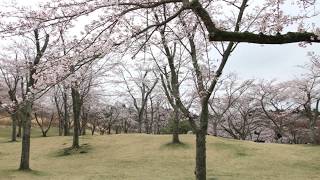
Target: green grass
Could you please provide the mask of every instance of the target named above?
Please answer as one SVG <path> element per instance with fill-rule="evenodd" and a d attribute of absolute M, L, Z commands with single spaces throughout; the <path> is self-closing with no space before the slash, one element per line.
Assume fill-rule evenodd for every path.
<path fill-rule="evenodd" d="M 19 163 L 21 143 L 8 143 L 4 137 L 0 138 L 0 179 L 61 179 L 88 180 L 92 179 L 113 180 L 193 180 L 194 176 L 195 148 L 194 144 L 195 138 L 193 135 L 184 135 L 180 137 L 184 144 L 180 145 L 167 144 L 171 141 L 171 136 L 167 135 L 148 135 L 130 134 L 132 135 L 87 136 L 81 137 L 82 149 L 77 152 L 68 151 L 72 141 L 72 137 L 58 137 L 32 138 L 31 151 L 31 168 L 34 170 L 30 172 L 20 172 L 16 170 Z M 320 179 L 320 146 L 296 145 L 268 144 L 258 144 L 253 142 L 241 141 L 210 137 L 208 135 L 207 142 L 207 172 L 208 180 L 288 180 L 313 180 Z"/>
<path fill-rule="evenodd" d="M 5 126 L 0 126 L 0 142 L 5 141 L 10 141 L 11 133 L 11 127 Z M 38 137 L 42 137 L 42 133 L 40 128 L 38 128 L 32 127 L 31 130 L 31 137 L 35 138 Z M 58 128 L 53 128 L 55 127 L 51 128 L 50 129 L 47 134 L 48 137 L 53 136 L 59 135 L 58 134 Z M 17 130 L 18 132 L 18 129 Z"/>

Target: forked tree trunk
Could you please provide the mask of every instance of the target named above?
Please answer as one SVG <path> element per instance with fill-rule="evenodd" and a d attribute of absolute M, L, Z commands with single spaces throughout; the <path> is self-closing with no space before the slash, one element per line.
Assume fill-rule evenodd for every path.
<path fill-rule="evenodd" d="M 32 106 L 32 102 L 28 101 L 26 101 L 25 107 L 23 107 L 21 115 L 22 127 L 23 131 L 22 140 L 22 145 L 21 158 L 19 170 L 30 170 L 29 164 L 30 154 L 30 143 L 31 125 L 31 120 Z"/>
<path fill-rule="evenodd" d="M 72 148 L 79 148 L 79 137 L 80 119 L 80 115 L 81 105 L 80 98 L 80 94 L 78 90 L 74 88 L 72 88 L 72 96 L 73 108 L 74 124 L 73 141 Z"/>
<path fill-rule="evenodd" d="M 47 137 L 47 134 L 51 127 L 52 122 L 54 117 L 54 114 L 52 114 L 47 128 L 45 129 L 42 117 L 41 118 L 41 124 L 40 121 L 38 119 L 37 113 L 34 113 L 34 116 L 37 123 L 41 130 L 42 134 L 43 137 Z"/>

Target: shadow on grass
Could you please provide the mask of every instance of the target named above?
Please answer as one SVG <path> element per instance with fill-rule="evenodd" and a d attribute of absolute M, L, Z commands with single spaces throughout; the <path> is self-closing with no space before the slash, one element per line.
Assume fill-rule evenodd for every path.
<path fill-rule="evenodd" d="M 4 141 L 0 141 L 0 144 L 12 144 L 19 143 L 22 141 L 20 140 L 14 141 L 10 140 L 6 140 Z"/>
<path fill-rule="evenodd" d="M 71 148 L 73 147 L 64 148 L 53 153 L 52 156 L 55 157 L 61 157 L 73 155 L 78 154 L 85 154 L 91 151 L 92 149 L 92 147 L 88 144 L 87 143 L 80 145 L 80 147 L 78 148 Z"/>
<path fill-rule="evenodd" d="M 161 145 L 160 149 L 188 149 L 192 147 L 188 144 L 180 142 L 181 143 L 175 143 L 169 142 L 171 143 L 168 143 Z"/>
<path fill-rule="evenodd" d="M 212 143 L 207 147 L 212 147 L 219 151 L 227 151 L 233 154 L 237 157 L 251 156 L 250 155 L 250 153 L 254 152 L 254 149 L 251 149 L 241 145 L 237 144 L 228 143 L 222 142 L 214 142 L 216 143 Z"/>
<path fill-rule="evenodd" d="M 10 177 L 11 176 L 21 175 L 23 176 L 28 175 L 41 177 L 42 176 L 46 176 L 50 175 L 48 173 L 36 170 L 24 170 L 12 169 L 8 169 L 6 170 L 1 170 L 0 173 L 1 175 Z"/>
<path fill-rule="evenodd" d="M 309 148 L 320 148 L 320 144 L 302 144 L 301 146 Z"/>
<path fill-rule="evenodd" d="M 238 179 L 236 178 L 240 175 L 239 174 L 227 173 L 228 172 L 223 173 L 219 173 L 215 172 L 216 173 L 211 172 L 210 173 L 208 169 L 207 176 L 208 176 L 207 179 L 210 180 L 218 180 L 227 178 L 230 179 Z"/>

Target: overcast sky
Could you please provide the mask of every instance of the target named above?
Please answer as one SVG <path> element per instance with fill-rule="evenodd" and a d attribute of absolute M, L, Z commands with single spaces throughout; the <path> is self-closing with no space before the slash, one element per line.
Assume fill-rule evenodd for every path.
<path fill-rule="evenodd" d="M 266 79 L 270 79 L 287 80 L 292 78 L 297 77 L 304 71 L 301 67 L 297 67 L 297 66 L 306 64 L 310 60 L 306 53 L 309 51 L 313 51 L 320 54 L 320 44 L 315 44 L 309 45 L 305 48 L 299 47 L 297 43 L 293 44 L 281 45 L 263 45 L 249 44 L 243 43 L 237 48 L 229 60 L 226 66 L 224 73 L 230 72 L 234 72 L 239 74 L 240 78 L 244 79 L 257 78 Z"/>

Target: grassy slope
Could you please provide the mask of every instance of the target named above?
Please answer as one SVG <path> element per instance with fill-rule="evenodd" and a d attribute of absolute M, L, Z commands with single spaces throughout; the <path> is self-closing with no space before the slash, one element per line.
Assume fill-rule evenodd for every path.
<path fill-rule="evenodd" d="M 0 126 L 0 143 L 7 140 L 8 141 L 10 140 L 11 134 L 11 127 L 9 126 Z M 42 137 L 42 133 L 40 128 L 36 128 L 32 127 L 31 130 L 31 137 Z M 58 128 L 53 127 L 51 128 L 50 128 L 47 134 L 47 136 L 53 136 L 58 134 Z M 1 148 L 1 144 L 0 146 Z M 18 129 L 17 130 L 18 132 Z"/>
<path fill-rule="evenodd" d="M 194 169 L 194 135 L 184 135 L 180 137 L 186 144 L 182 146 L 169 146 L 165 144 L 170 141 L 171 137 L 166 135 L 157 136 L 153 135 L 135 135 L 87 136 L 81 137 L 81 143 L 88 143 L 89 147 L 88 153 L 68 155 L 62 157 L 62 149 L 69 147 L 72 139 L 71 137 L 58 137 L 36 138 L 32 138 L 31 155 L 31 166 L 34 171 L 30 172 L 19 172 L 15 170 L 18 166 L 20 151 L 20 143 L 11 143 L 7 142 L 7 138 L 0 137 L 0 179 L 74 179 L 79 180 L 96 179 L 119 180 L 129 179 L 132 180 L 169 180 L 194 179 L 193 171 Z M 207 137 L 208 179 L 229 180 L 233 179 L 242 180 L 272 180 L 285 180 L 320 179 L 320 146 L 314 146 L 292 145 L 268 144 L 258 144 L 251 142 L 237 141 L 211 137 Z"/>

